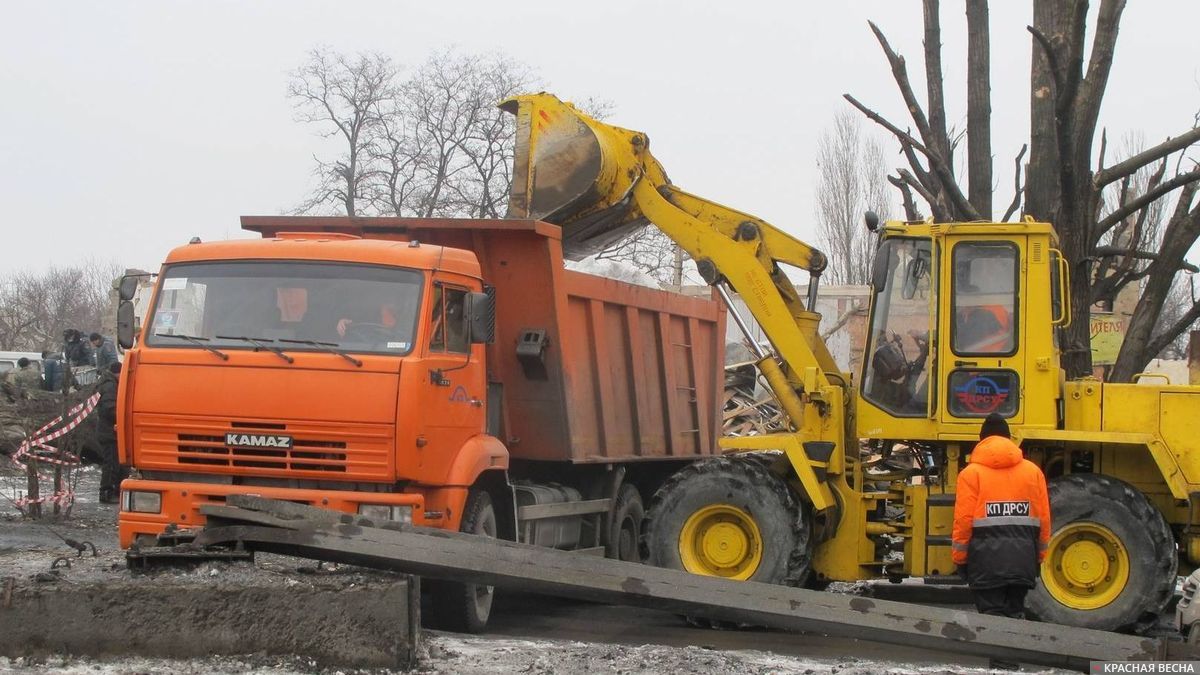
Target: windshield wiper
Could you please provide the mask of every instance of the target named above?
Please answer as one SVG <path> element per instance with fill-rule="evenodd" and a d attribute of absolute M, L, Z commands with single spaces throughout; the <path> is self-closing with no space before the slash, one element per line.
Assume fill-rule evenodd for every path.
<path fill-rule="evenodd" d="M 269 344 L 262 338 L 258 338 L 243 336 L 231 336 L 215 335 L 217 339 L 241 340 L 255 345 L 255 351 L 264 350 L 272 352 L 290 364 L 294 362 L 294 358 L 288 355 L 279 348 Z"/>
<path fill-rule="evenodd" d="M 319 342 L 312 340 L 288 339 L 279 339 L 278 341 L 282 343 L 302 344 L 319 348 L 326 352 L 335 354 L 347 360 L 357 367 L 362 367 L 363 362 L 347 353 L 336 348 L 338 343 Z"/>
<path fill-rule="evenodd" d="M 210 340 L 208 338 L 200 337 L 183 334 L 178 334 L 164 333 L 158 332 L 154 336 L 163 337 L 169 337 L 182 339 L 198 346 L 218 356 L 223 360 L 229 360 L 229 355 L 205 343 Z"/>

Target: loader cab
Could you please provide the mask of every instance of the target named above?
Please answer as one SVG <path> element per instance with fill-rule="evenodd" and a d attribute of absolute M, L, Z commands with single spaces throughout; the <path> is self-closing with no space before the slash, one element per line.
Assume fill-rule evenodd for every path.
<path fill-rule="evenodd" d="M 1059 360 L 1054 327 L 1065 322 L 1065 276 L 1049 225 L 1028 222 L 1019 224 L 888 225 L 884 230 L 872 269 L 872 302 L 860 390 L 860 422 L 864 437 L 878 436 L 887 428 L 889 437 L 947 440 L 974 435 L 982 419 L 995 411 L 1015 425 L 1054 428 L 1058 425 Z"/>

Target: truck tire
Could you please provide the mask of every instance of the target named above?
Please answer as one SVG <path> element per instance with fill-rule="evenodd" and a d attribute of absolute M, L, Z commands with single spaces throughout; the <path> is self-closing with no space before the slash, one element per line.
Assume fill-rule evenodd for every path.
<path fill-rule="evenodd" d="M 688 571 L 697 574 L 801 587 L 806 582 L 811 569 L 812 543 L 804 506 L 782 478 L 770 471 L 764 463 L 752 457 L 730 456 L 693 463 L 674 474 L 656 493 L 648 520 L 647 541 L 650 563 L 657 566 Z"/>
<path fill-rule="evenodd" d="M 1141 493 L 1127 483 L 1111 477 L 1093 474 L 1070 474 L 1051 480 L 1048 486 L 1052 517 L 1052 535 L 1038 584 L 1027 598 L 1027 611 L 1042 621 L 1109 631 L 1130 629 L 1157 617 L 1174 594 L 1178 558 L 1174 538 L 1164 517 Z"/>
<path fill-rule="evenodd" d="M 639 492 L 633 485 L 626 483 L 620 486 L 614 502 L 612 524 L 606 544 L 606 557 L 631 562 L 642 562 L 641 547 L 641 535 L 645 519 L 645 509 Z"/>
<path fill-rule="evenodd" d="M 457 632 L 480 633 L 486 628 L 494 598 L 494 586 L 439 580 L 430 580 L 424 583 L 429 600 L 427 612 L 430 627 Z M 497 534 L 497 520 L 492 500 L 488 492 L 473 487 L 469 492 L 460 527 L 460 532 L 496 538 Z"/>

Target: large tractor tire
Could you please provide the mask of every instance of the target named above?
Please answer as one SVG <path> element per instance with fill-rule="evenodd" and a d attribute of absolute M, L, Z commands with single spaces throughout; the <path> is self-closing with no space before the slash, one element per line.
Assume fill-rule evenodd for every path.
<path fill-rule="evenodd" d="M 480 633 L 486 628 L 494 598 L 494 586 L 438 580 L 428 580 L 424 585 L 427 602 L 426 616 L 430 627 L 457 632 Z M 488 492 L 473 488 L 469 493 L 460 527 L 461 532 L 496 538 L 497 534 L 497 520 L 492 500 Z"/>
<path fill-rule="evenodd" d="M 660 567 L 683 570 L 696 574 L 793 586 L 803 586 L 811 571 L 812 543 L 806 508 L 783 480 L 755 457 L 729 456 L 694 463 L 680 470 L 657 491 L 648 517 L 647 542 L 650 563 Z"/>
<path fill-rule="evenodd" d="M 1125 482 L 1106 476 L 1092 474 L 1071 474 L 1051 480 L 1048 485 L 1052 516 L 1052 533 L 1039 584 L 1027 597 L 1027 611 L 1042 621 L 1109 631 L 1133 629 L 1153 619 L 1163 610 L 1174 592 L 1178 559 L 1174 538 L 1164 517 L 1142 494 Z"/>

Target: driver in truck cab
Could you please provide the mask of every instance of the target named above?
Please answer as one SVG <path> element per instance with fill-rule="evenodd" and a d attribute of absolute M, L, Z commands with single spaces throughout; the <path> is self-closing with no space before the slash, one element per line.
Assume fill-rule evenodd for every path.
<path fill-rule="evenodd" d="M 397 310 L 394 304 L 384 303 L 371 308 L 361 308 L 357 311 L 349 312 L 347 316 L 339 319 L 336 325 L 338 336 L 345 337 L 355 323 L 379 326 L 392 330 L 397 326 Z"/>
<path fill-rule="evenodd" d="M 1021 449 L 1011 440 L 1007 421 L 996 413 L 990 413 L 982 424 L 979 441 L 970 456 L 970 464 L 958 475 L 953 528 L 952 559 L 970 585 L 978 612 L 1024 619 L 1024 597 L 1036 584 L 1050 537 L 1051 519 L 1045 476 L 1037 465 L 1023 458 Z"/>

